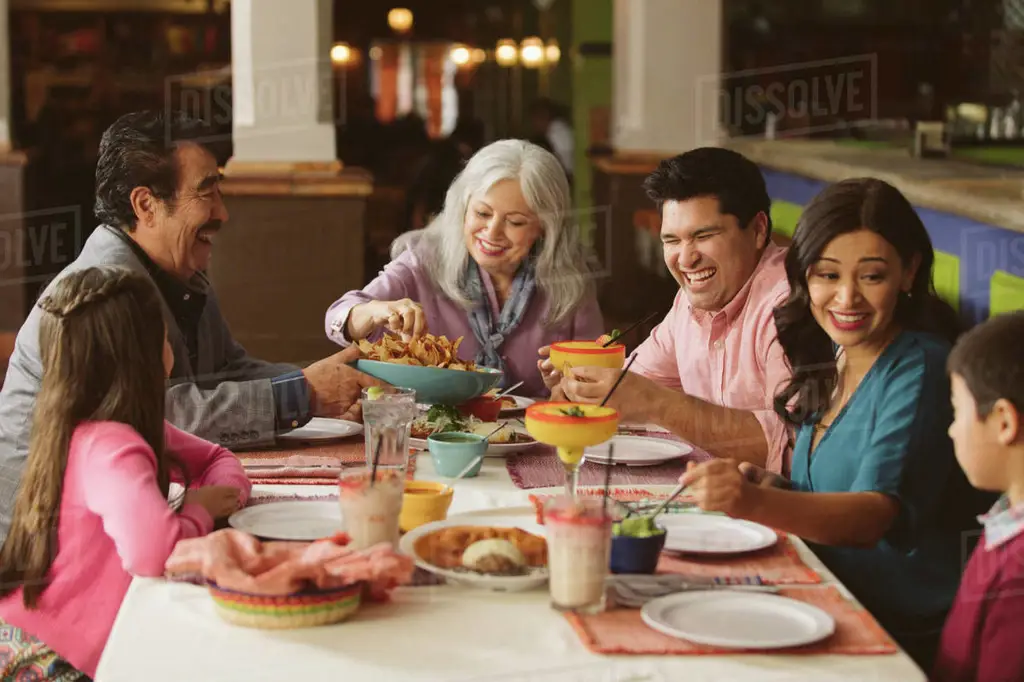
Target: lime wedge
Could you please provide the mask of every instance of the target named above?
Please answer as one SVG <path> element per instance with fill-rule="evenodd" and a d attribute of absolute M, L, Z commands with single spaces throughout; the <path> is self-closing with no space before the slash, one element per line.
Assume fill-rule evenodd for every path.
<path fill-rule="evenodd" d="M 367 398 L 371 400 L 375 400 L 385 393 L 383 387 L 373 386 L 367 388 Z"/>

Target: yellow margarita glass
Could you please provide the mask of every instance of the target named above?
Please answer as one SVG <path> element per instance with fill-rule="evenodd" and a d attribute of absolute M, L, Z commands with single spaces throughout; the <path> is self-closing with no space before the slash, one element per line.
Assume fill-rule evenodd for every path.
<path fill-rule="evenodd" d="M 565 341 L 552 343 L 550 347 L 550 359 L 555 369 L 565 374 L 570 367 L 581 367 L 588 366 L 619 369 L 623 367 L 625 360 L 625 345 L 614 343 L 605 348 L 597 341 L 580 341 Z"/>
<path fill-rule="evenodd" d="M 539 442 L 556 447 L 558 456 L 566 470 L 566 493 L 574 498 L 579 467 L 583 458 L 585 448 L 606 442 L 616 434 L 619 421 L 618 412 L 613 408 L 589 404 L 562 402 L 546 402 L 531 405 L 526 409 L 525 422 L 526 428 L 530 435 Z"/>

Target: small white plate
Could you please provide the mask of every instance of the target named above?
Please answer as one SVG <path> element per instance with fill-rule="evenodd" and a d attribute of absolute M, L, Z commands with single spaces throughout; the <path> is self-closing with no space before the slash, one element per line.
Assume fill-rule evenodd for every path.
<path fill-rule="evenodd" d="M 415 541 L 424 535 L 439 529 L 452 526 L 481 526 L 519 528 L 534 535 L 545 536 L 544 527 L 536 523 L 536 509 L 532 506 L 501 508 L 451 515 L 445 520 L 422 525 L 406 533 L 399 542 L 399 550 L 412 557 L 417 565 L 427 571 L 443 577 L 449 582 L 501 592 L 517 592 L 536 588 L 544 584 L 548 578 L 547 567 L 532 570 L 529 574 L 521 576 L 494 576 L 468 572 L 461 572 L 437 567 L 420 558 L 415 551 Z"/>
<path fill-rule="evenodd" d="M 619 431 L 644 431 L 654 433 L 671 433 L 670 431 L 656 424 L 650 423 L 619 423 Z"/>
<path fill-rule="evenodd" d="M 721 515 L 696 513 L 664 514 L 659 516 L 658 523 L 666 528 L 667 533 L 664 551 L 692 554 L 706 554 L 711 555 L 743 553 L 757 551 L 774 545 L 778 540 L 777 534 L 771 529 L 762 525 Z"/>
<path fill-rule="evenodd" d="M 246 508 L 230 516 L 228 522 L 230 526 L 261 538 L 276 540 L 312 541 L 331 536 L 343 530 L 341 511 L 337 501 L 306 500 L 297 500 L 261 504 Z"/>
<path fill-rule="evenodd" d="M 676 593 L 650 601 L 643 606 L 641 613 L 644 623 L 656 631 L 695 643 L 726 648 L 763 650 L 794 647 L 814 643 L 831 636 L 835 630 L 835 622 L 832 616 L 819 608 L 797 600 L 770 594 L 723 590 L 717 591 L 705 591 Z"/>
<path fill-rule="evenodd" d="M 503 457 L 531 449 L 539 445 L 537 441 L 530 442 L 504 443 L 491 443 L 488 448 L 485 455 L 489 457 Z M 427 439 L 411 437 L 409 446 L 429 453 L 429 445 Z M 526 433 L 525 428 L 514 422 L 511 428 L 520 433 Z"/>
<path fill-rule="evenodd" d="M 345 420 L 317 417 L 313 417 L 306 425 L 278 435 L 276 439 L 280 442 L 298 443 L 327 441 L 340 439 L 363 433 L 363 425 Z"/>
<path fill-rule="evenodd" d="M 507 418 L 522 414 L 526 408 L 536 402 L 534 399 L 515 395 L 509 395 L 504 397 L 515 399 L 516 407 L 504 408 L 499 412 L 499 417 Z"/>
<path fill-rule="evenodd" d="M 622 464 L 632 466 L 651 466 L 682 457 L 693 451 L 693 447 L 685 443 L 666 439 L 624 435 L 617 435 L 605 443 L 585 449 L 586 461 L 606 465 L 609 461 L 609 445 L 615 443 L 614 456 L 614 464 Z"/>

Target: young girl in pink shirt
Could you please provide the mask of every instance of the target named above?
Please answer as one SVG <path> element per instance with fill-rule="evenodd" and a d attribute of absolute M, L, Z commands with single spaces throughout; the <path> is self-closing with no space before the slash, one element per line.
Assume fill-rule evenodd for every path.
<path fill-rule="evenodd" d="M 167 341 L 160 296 L 149 278 L 125 269 L 109 267 L 80 270 L 62 277 L 39 303 L 42 384 L 35 408 L 28 459 L 18 492 L 9 533 L 0 554 L 0 679 L 81 680 L 93 675 L 118 610 L 133 576 L 160 576 L 177 540 L 210 533 L 215 518 L 227 516 L 246 502 L 251 487 L 237 459 L 229 451 L 174 428 L 164 421 L 164 389 L 174 359 Z M 171 480 L 181 481 L 187 491 L 177 512 L 168 501 Z"/>

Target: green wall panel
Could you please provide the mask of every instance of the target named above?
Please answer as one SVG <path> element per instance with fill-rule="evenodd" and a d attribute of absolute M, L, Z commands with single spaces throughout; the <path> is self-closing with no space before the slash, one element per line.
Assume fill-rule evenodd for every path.
<path fill-rule="evenodd" d="M 1024 309 L 1024 278 L 1016 276 L 1001 270 L 996 270 L 991 280 L 990 297 L 990 316 L 1013 311 Z"/>
<path fill-rule="evenodd" d="M 773 225 L 773 233 L 777 233 L 789 237 L 793 237 L 800 214 L 802 213 L 803 207 L 797 204 L 781 200 L 773 200 L 771 204 L 771 208 L 770 212 Z"/>
<path fill-rule="evenodd" d="M 613 28 L 612 20 L 613 6 L 612 0 L 572 0 L 572 47 L 561 59 L 570 59 L 573 67 L 572 84 L 572 106 L 575 143 L 574 184 L 574 203 L 587 234 L 594 225 L 590 212 L 593 206 L 591 166 L 586 153 L 589 143 L 590 110 L 594 108 L 610 107 L 612 100 L 612 58 L 605 55 L 581 55 L 578 48 L 581 44 L 594 43 L 608 43 L 612 42 Z"/>
<path fill-rule="evenodd" d="M 953 255 L 936 250 L 933 271 L 933 282 L 937 294 L 959 312 L 960 308 L 960 259 Z"/>

